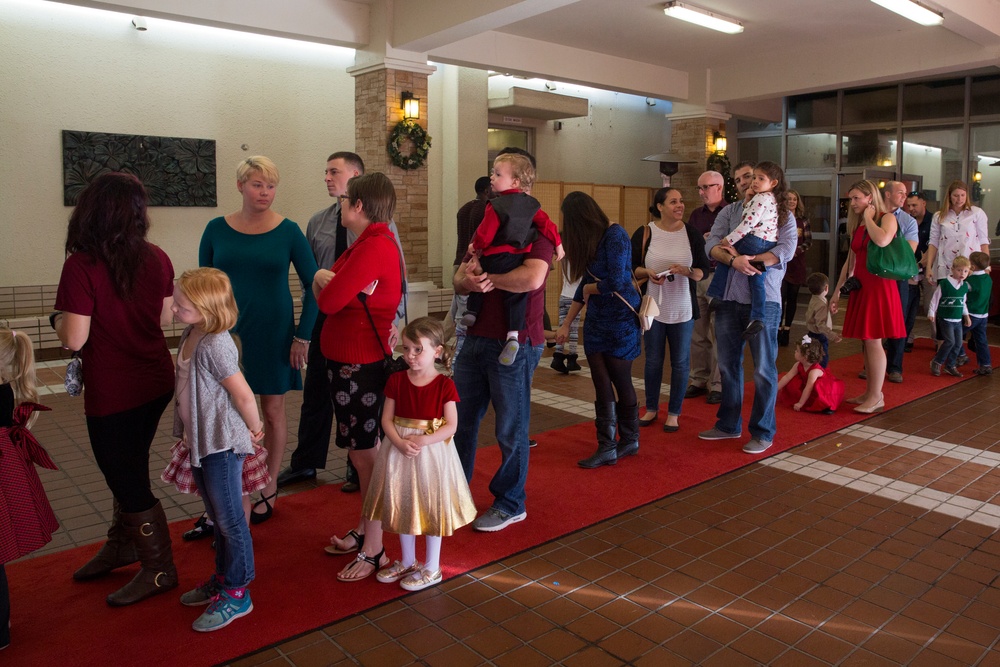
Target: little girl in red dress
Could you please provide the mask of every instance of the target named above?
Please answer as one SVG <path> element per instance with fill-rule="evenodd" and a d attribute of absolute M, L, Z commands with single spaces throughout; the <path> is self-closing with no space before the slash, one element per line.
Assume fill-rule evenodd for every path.
<path fill-rule="evenodd" d="M 823 348 L 821 342 L 806 335 L 795 349 L 795 363 L 791 370 L 782 377 L 778 384 L 779 401 L 797 411 L 819 412 L 825 414 L 833 414 L 844 399 L 845 387 L 843 380 L 836 378 L 828 369 L 824 369 L 819 363 L 823 357 Z"/>
<path fill-rule="evenodd" d="M 54 531 L 58 529 L 58 523 L 45 494 L 42 484 L 35 469 L 35 464 L 55 470 L 56 466 L 28 428 L 34 420 L 33 411 L 50 409 L 36 403 L 38 396 L 35 386 L 35 376 L 32 344 L 25 334 L 0 327 L 0 650 L 10 644 L 10 599 L 4 564 L 28 554 L 49 542 Z"/>

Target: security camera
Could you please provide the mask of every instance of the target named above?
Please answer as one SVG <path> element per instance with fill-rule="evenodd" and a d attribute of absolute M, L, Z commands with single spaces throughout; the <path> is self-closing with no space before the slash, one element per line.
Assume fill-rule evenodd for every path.
<path fill-rule="evenodd" d="M 140 31 L 145 31 L 149 28 L 147 28 L 146 18 L 139 16 L 135 16 L 132 20 L 132 24 L 135 30 Z"/>

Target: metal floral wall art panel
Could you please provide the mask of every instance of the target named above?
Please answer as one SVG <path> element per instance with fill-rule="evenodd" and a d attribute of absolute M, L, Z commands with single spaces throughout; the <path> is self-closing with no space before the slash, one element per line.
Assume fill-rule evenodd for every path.
<path fill-rule="evenodd" d="M 104 173 L 118 171 L 136 175 L 144 184 L 149 196 L 149 206 L 215 207 L 217 203 L 216 170 L 216 144 L 215 140 L 134 135 L 62 130 L 63 154 L 64 205 L 74 206 L 80 192 L 95 178 Z"/>

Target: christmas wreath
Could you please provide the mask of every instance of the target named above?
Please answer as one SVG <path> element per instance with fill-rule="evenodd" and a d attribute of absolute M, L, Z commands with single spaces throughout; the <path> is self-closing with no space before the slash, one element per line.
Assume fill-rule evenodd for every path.
<path fill-rule="evenodd" d="M 392 132 L 387 146 L 388 152 L 393 164 L 403 169 L 407 170 L 419 168 L 424 164 L 431 146 L 431 138 L 423 128 L 411 119 L 405 119 L 397 123 Z M 413 144 L 413 151 L 408 154 L 402 153 L 400 149 L 407 140 Z"/>

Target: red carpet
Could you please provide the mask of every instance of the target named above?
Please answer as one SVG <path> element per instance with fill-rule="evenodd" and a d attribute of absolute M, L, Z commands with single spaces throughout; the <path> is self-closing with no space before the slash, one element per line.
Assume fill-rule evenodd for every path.
<path fill-rule="evenodd" d="M 7 565 L 12 600 L 13 644 L 0 655 L 2 665 L 207 665 L 218 664 L 367 609 L 405 593 L 399 587 L 370 580 L 350 584 L 338 582 L 334 576 L 349 558 L 325 556 L 322 549 L 334 529 L 341 535 L 357 521 L 361 500 L 358 494 L 344 495 L 333 485 L 281 498 L 273 520 L 254 529 L 257 578 L 251 587 L 255 611 L 226 629 L 208 634 L 195 633 L 189 626 L 202 610 L 180 606 L 177 596 L 204 580 L 213 568 L 213 554 L 207 541 L 184 543 L 179 536 L 189 525 L 188 520 L 172 526 L 176 561 L 182 584 L 173 591 L 126 609 L 111 609 L 103 598 L 132 578 L 136 567 L 127 568 L 97 582 L 74 583 L 69 575 L 98 549 L 97 544 Z M 442 557 L 446 577 L 452 577 L 590 525 L 761 459 L 740 452 L 749 435 L 738 441 L 697 441 L 696 432 L 713 427 L 715 410 L 699 399 L 685 402 L 681 432 L 666 435 L 658 426 L 643 430 L 640 455 L 592 472 L 574 465 L 595 448 L 593 426 L 589 422 L 537 435 L 540 445 L 531 452 L 531 470 L 528 482 L 528 519 L 497 534 L 477 533 L 466 527 L 444 542 Z M 779 405 L 777 441 L 768 456 L 864 419 L 846 408 L 831 416 L 798 413 Z M 926 342 L 906 358 L 907 382 L 901 385 L 886 384 L 886 402 L 889 409 L 956 383 L 954 377 L 932 377 L 927 370 L 931 355 Z M 486 488 L 500 457 L 496 447 L 481 448 L 472 487 L 478 508 L 486 509 L 491 499 Z M 861 393 L 864 382 L 856 378 L 862 361 L 859 355 L 832 362 L 833 372 L 846 380 L 848 397 Z M 399 558 L 398 539 L 387 534 L 389 558 Z M 744 405 L 751 405 L 751 384 Z M 423 542 L 418 540 L 418 556 L 423 553 Z"/>

